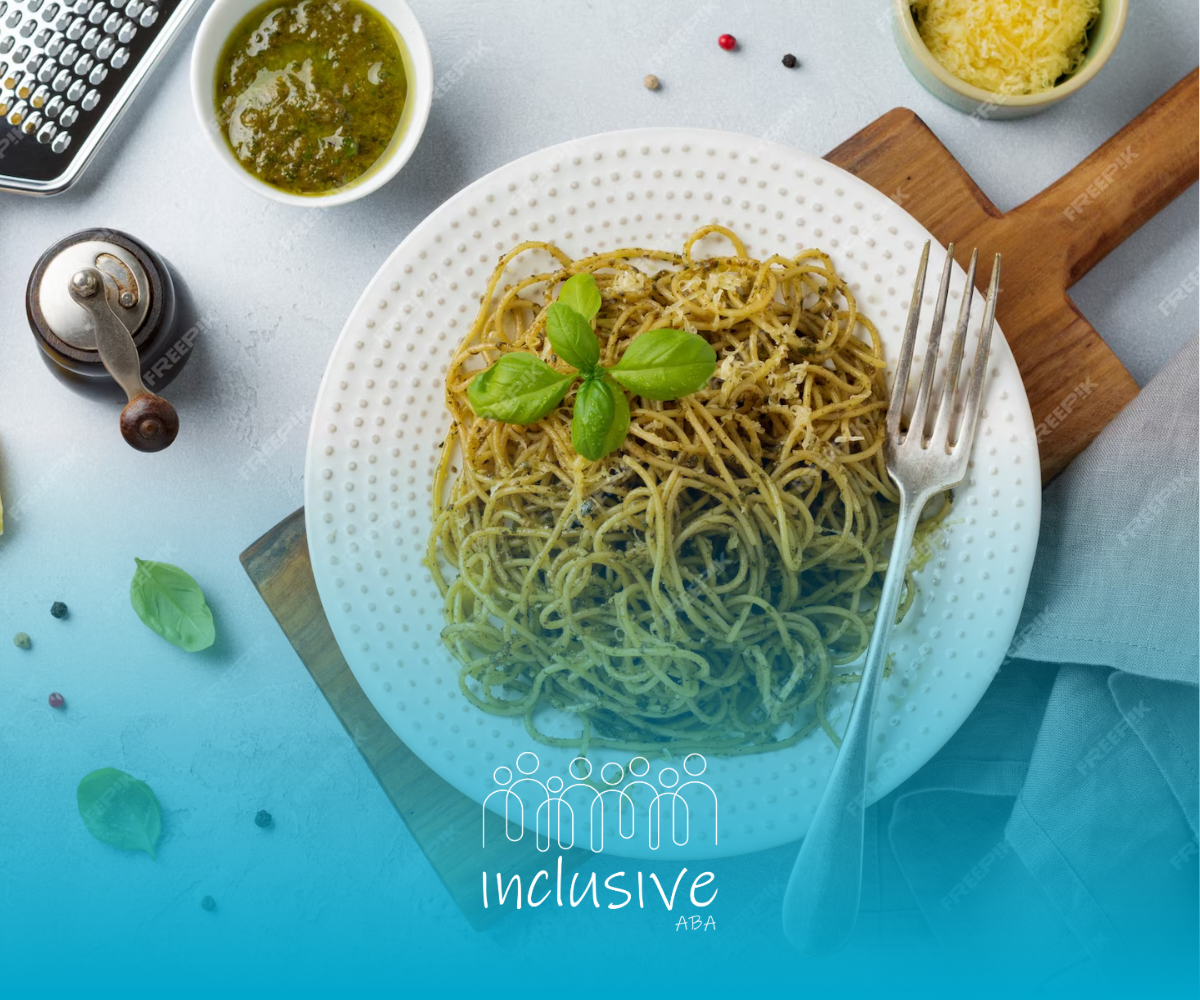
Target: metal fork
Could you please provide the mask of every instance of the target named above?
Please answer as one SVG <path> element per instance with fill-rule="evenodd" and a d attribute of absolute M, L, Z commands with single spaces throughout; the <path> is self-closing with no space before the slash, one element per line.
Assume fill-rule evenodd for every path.
<path fill-rule="evenodd" d="M 980 336 L 958 432 L 953 442 L 950 434 L 974 287 L 978 250 L 973 251 L 941 396 L 930 436 L 925 434 L 953 262 L 953 244 L 949 245 L 912 415 L 905 431 L 901 425 L 916 339 L 930 246 L 927 241 L 921 257 L 886 421 L 885 457 L 887 469 L 900 491 L 900 507 L 893 545 L 858 691 L 833 771 L 789 878 L 783 905 L 784 930 L 792 944 L 807 955 L 827 955 L 844 947 L 856 922 L 860 900 L 867 779 L 872 721 L 914 535 L 922 511 L 929 499 L 964 480 L 981 405 L 998 289 L 1001 255 L 995 257 Z"/>

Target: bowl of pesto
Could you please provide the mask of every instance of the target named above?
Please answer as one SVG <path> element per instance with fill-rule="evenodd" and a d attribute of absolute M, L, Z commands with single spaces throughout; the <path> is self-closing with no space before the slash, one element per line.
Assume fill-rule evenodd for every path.
<path fill-rule="evenodd" d="M 425 127 L 433 94 L 432 62 L 427 42 L 414 14 L 402 0 L 305 0 L 293 1 L 215 0 L 202 22 L 192 51 L 191 78 L 193 105 L 212 148 L 243 182 L 276 201 L 310 207 L 329 207 L 365 196 L 391 180 L 411 156 Z"/>

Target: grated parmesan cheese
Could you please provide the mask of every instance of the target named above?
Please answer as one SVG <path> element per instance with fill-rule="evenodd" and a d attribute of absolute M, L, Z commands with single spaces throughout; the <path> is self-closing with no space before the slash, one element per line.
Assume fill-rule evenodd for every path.
<path fill-rule="evenodd" d="M 1077 70 L 1084 60 L 1088 44 L 1087 32 L 1100 13 L 1100 0 L 911 0 L 911 8 L 921 37 L 932 56 L 951 73 L 975 87 L 1001 95 L 1037 94 L 1051 89 L 1060 78 Z"/>
<path fill-rule="evenodd" d="M 641 296 L 646 293 L 648 283 L 648 279 L 638 271 L 631 269 L 627 270 L 622 269 L 615 274 L 610 287 L 617 294 Z"/>

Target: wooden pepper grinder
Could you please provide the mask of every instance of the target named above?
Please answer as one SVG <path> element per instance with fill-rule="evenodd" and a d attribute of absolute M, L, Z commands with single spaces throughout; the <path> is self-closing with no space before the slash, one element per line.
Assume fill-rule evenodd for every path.
<path fill-rule="evenodd" d="M 131 446 L 147 453 L 161 450 L 173 443 L 179 428 L 178 414 L 168 401 L 148 390 L 146 383 L 160 387 L 170 382 L 186 362 L 199 327 L 194 326 L 179 336 L 184 320 L 174 281 L 163 260 L 138 241 L 116 230 L 94 229 L 74 234 L 47 250 L 35 265 L 27 289 L 27 312 L 31 329 L 53 374 L 84 394 L 127 399 L 120 417 L 120 433 Z"/>

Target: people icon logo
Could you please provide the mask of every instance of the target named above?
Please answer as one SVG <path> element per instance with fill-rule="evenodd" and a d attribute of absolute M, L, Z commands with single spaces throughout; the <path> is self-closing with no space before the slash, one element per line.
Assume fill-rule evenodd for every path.
<path fill-rule="evenodd" d="M 718 844 L 717 795 L 700 777 L 708 767 L 704 756 L 694 752 L 681 762 L 686 781 L 674 767 L 662 767 L 656 776 L 657 786 L 647 779 L 652 767 L 646 757 L 634 757 L 625 767 L 611 760 L 600 767 L 595 781 L 592 762 L 579 756 L 567 766 L 572 783 L 555 774 L 543 781 L 536 776 L 541 763 L 537 754 L 526 750 L 515 759 L 517 777 L 507 765 L 496 768 L 493 775 L 498 788 L 486 796 L 482 809 L 482 846 L 486 849 L 489 805 L 497 795 L 502 798 L 504 835 L 513 843 L 522 839 L 526 829 L 526 805 L 533 811 L 532 829 L 538 851 L 549 851 L 553 840 L 562 851 L 576 846 L 576 806 L 586 807 L 588 829 L 587 846 L 595 853 L 603 852 L 606 825 L 625 840 L 637 836 L 639 811 L 645 814 L 645 833 L 648 849 L 657 850 L 661 844 L 665 801 L 670 808 L 671 843 L 684 847 L 692 834 L 692 809 L 711 811 L 713 844 Z M 500 820 L 498 802 L 493 827 Z"/>
<path fill-rule="evenodd" d="M 638 813 L 644 814 L 645 844 L 652 851 L 662 846 L 663 823 L 669 820 L 672 844 L 683 848 L 694 834 L 704 842 L 711 827 L 713 845 L 718 844 L 717 795 L 701 777 L 708 768 L 704 756 L 693 752 L 682 761 L 683 776 L 675 767 L 663 767 L 651 782 L 651 763 L 644 757 L 635 757 L 625 766 L 611 761 L 603 764 L 593 778 L 593 763 L 578 756 L 568 766 L 571 783 L 556 775 L 539 779 L 540 758 L 529 750 L 516 757 L 515 772 L 507 766 L 496 767 L 493 777 L 498 787 L 485 798 L 482 809 L 482 847 L 487 849 L 489 816 L 494 811 L 491 826 L 502 823 L 505 836 L 514 843 L 523 839 L 529 819 L 537 851 L 546 852 L 555 844 L 561 852 L 576 847 L 578 806 L 581 824 L 586 813 L 587 837 L 579 840 L 595 854 L 604 851 L 606 830 L 624 840 L 632 840 L 642 829 Z M 596 871 L 586 877 L 581 895 L 575 891 L 581 872 L 573 872 L 564 894 L 564 858 L 560 852 L 552 876 L 548 867 L 523 880 L 521 873 L 494 873 L 496 903 L 535 908 L 553 898 L 556 907 L 578 907 L 590 897 L 592 907 L 600 908 Z M 695 908 L 708 908 L 717 897 L 714 872 L 700 872 L 686 885 L 686 866 L 673 879 L 639 871 L 629 874 L 636 888 L 636 906 L 644 909 L 654 887 L 667 911 L 673 911 L 677 900 L 688 899 Z M 608 910 L 617 910 L 634 903 L 635 892 L 617 883 L 627 875 L 621 870 L 603 879 L 603 888 L 614 894 Z M 683 928 L 716 929 L 715 919 L 681 918 Z M 482 872 L 482 903 L 489 908 L 489 871 Z M 700 824 L 693 830 L 693 818 Z"/>

